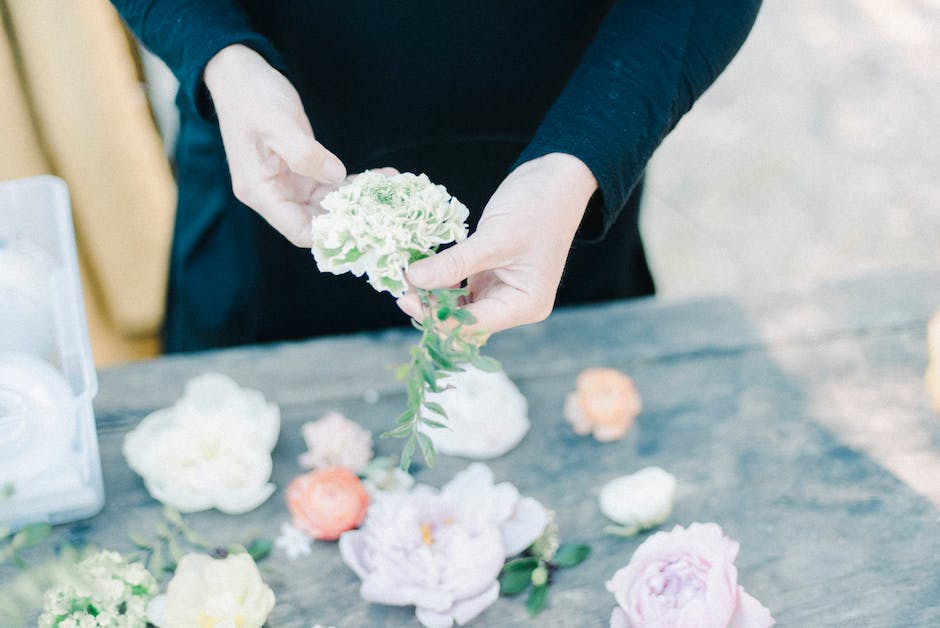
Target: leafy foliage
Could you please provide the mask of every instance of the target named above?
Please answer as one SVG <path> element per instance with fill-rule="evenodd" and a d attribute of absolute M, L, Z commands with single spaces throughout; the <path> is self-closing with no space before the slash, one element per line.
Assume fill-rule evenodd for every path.
<path fill-rule="evenodd" d="M 432 428 L 446 428 L 446 412 L 442 406 L 426 399 L 426 392 L 441 392 L 447 388 L 442 383 L 449 374 L 462 371 L 468 363 L 484 371 L 497 371 L 501 369 L 500 363 L 479 353 L 483 342 L 481 335 L 466 328 L 477 322 L 472 314 L 459 306 L 459 299 L 469 293 L 467 289 L 443 289 L 427 290 L 417 289 L 423 314 L 421 322 L 413 320 L 412 325 L 422 333 L 419 343 L 411 349 L 409 362 L 400 366 L 395 374 L 406 382 L 407 398 L 407 409 L 397 418 L 395 427 L 383 434 L 383 438 L 406 438 L 400 459 L 400 467 L 408 472 L 417 448 L 428 466 L 434 466 L 436 455 L 432 440 L 420 428 L 424 426 Z"/>

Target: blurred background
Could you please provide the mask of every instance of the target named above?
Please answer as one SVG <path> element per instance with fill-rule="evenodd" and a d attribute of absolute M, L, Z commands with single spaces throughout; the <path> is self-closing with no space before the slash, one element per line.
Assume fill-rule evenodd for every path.
<path fill-rule="evenodd" d="M 925 266 L 940 263 L 940 50 L 940 0 L 765 0 L 754 30 L 734 62 L 667 139 L 650 165 L 642 225 L 660 294 L 671 297 L 723 291 L 743 292 L 797 288 L 876 269 Z M 93 348 L 99 366 L 156 355 L 175 197 L 171 156 L 177 125 L 174 105 L 175 81 L 163 64 L 137 47 L 106 0 L 70 2 L 0 0 L 0 181 L 50 172 L 65 178 L 71 189 Z"/>

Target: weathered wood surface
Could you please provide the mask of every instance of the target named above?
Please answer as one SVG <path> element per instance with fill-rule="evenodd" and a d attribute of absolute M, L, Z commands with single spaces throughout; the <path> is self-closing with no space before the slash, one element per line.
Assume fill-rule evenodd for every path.
<path fill-rule="evenodd" d="M 940 455 L 940 421 L 930 413 L 923 391 L 924 324 L 930 312 L 940 306 L 940 270 L 862 278 L 802 294 L 780 293 L 742 302 L 726 297 L 669 303 L 654 300 L 557 311 L 546 323 L 498 335 L 488 346 L 529 399 L 533 429 L 517 449 L 490 463 L 498 480 L 509 480 L 556 511 L 564 539 L 591 544 L 595 553 L 583 566 L 559 573 L 538 626 L 604 626 L 615 601 L 603 585 L 645 537 L 624 540 L 605 536 L 596 498 L 600 485 L 610 478 L 655 463 L 677 475 L 680 488 L 674 512 L 665 526 L 715 520 L 741 545 L 738 580 L 786 626 L 940 626 L 940 511 L 925 497 L 940 479 L 928 463 L 914 483 L 920 494 L 848 442 L 866 445 L 852 436 L 855 422 L 897 411 L 926 438 L 926 461 Z M 295 460 L 303 448 L 299 425 L 335 408 L 377 432 L 387 427 L 404 405 L 403 391 L 387 367 L 405 359 L 413 333 L 397 331 L 159 359 L 102 372 L 96 406 L 108 501 L 102 514 L 56 533 L 120 550 L 131 550 L 126 531 L 149 531 L 160 510 L 119 454 L 124 434 L 148 412 L 174 402 L 187 378 L 209 370 L 224 372 L 282 405 L 283 426 L 272 476 L 280 490 L 256 512 L 234 518 L 213 512 L 188 516 L 192 525 L 218 543 L 277 533 L 287 516 L 282 489 L 300 469 Z M 417 625 L 412 610 L 373 606 L 359 599 L 357 578 L 341 561 L 334 543 L 318 543 L 312 555 L 290 563 L 277 551 L 266 563 L 279 601 L 269 622 L 273 627 Z M 645 408 L 633 431 L 622 441 L 605 445 L 574 435 L 560 416 L 564 397 L 582 368 L 597 365 L 615 366 L 635 377 Z M 478 619 L 479 626 L 516 626 L 528 623 L 521 599 L 501 599 Z M 418 480 L 438 486 L 467 462 L 443 457 L 435 468 L 418 472 Z M 377 441 L 378 454 L 396 453 L 399 442 Z M 367 404 L 362 393 L 370 388 L 381 392 L 379 403 Z M 861 390 L 866 394 L 847 403 L 844 393 Z"/>

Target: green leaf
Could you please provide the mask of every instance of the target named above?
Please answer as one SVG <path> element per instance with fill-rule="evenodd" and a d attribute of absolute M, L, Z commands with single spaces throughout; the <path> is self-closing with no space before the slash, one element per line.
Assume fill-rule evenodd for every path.
<path fill-rule="evenodd" d="M 490 357 L 477 354 L 471 357 L 471 363 L 480 370 L 487 372 L 498 372 L 502 370 L 500 362 Z"/>
<path fill-rule="evenodd" d="M 635 536 L 640 533 L 641 529 L 638 525 L 628 526 L 609 525 L 604 527 L 604 532 L 616 536 L 624 538 Z"/>
<path fill-rule="evenodd" d="M 446 412 L 442 406 L 438 403 L 430 401 L 425 401 L 423 404 L 424 407 L 434 412 L 442 417 L 447 418 Z"/>
<path fill-rule="evenodd" d="M 576 566 L 588 558 L 591 552 L 590 546 L 582 544 L 565 544 L 558 549 L 553 560 L 554 564 L 560 568 L 568 568 Z"/>
<path fill-rule="evenodd" d="M 130 531 L 127 536 L 136 547 L 140 549 L 148 550 L 152 549 L 152 543 L 139 535 Z"/>
<path fill-rule="evenodd" d="M 528 588 L 530 584 L 531 574 L 532 569 L 524 570 L 504 571 L 499 577 L 500 591 L 500 595 L 509 596 L 519 594 Z"/>
<path fill-rule="evenodd" d="M 526 601 L 526 607 L 529 615 L 533 617 L 543 610 L 547 600 L 548 584 L 544 584 L 540 586 L 533 587 Z"/>
<path fill-rule="evenodd" d="M 462 308 L 458 308 L 452 312 L 452 316 L 462 325 L 471 325 L 476 323 L 477 321 L 476 317 L 470 312 L 467 310 Z"/>
<path fill-rule="evenodd" d="M 418 444 L 420 445 L 421 452 L 428 466 L 429 467 L 433 467 L 436 459 L 436 452 L 432 440 L 424 432 L 418 432 L 417 435 Z"/>
<path fill-rule="evenodd" d="M 407 472 L 410 468 L 416 444 L 416 439 L 412 434 L 412 437 L 407 440 L 403 448 L 400 460 L 400 466 L 402 470 Z"/>
<path fill-rule="evenodd" d="M 401 380 L 406 379 L 409 375 L 411 368 L 411 364 L 401 364 L 395 368 L 394 372 L 396 379 Z"/>
<path fill-rule="evenodd" d="M 414 421 L 415 415 L 415 411 L 413 408 L 409 408 L 396 419 L 396 425 L 410 424 Z"/>
<path fill-rule="evenodd" d="M 516 571 L 526 571 L 530 573 L 538 564 L 539 560 L 534 557 L 523 557 L 512 560 L 506 563 L 503 567 L 503 572 Z"/>
<path fill-rule="evenodd" d="M 272 550 L 273 544 L 272 539 L 263 538 L 259 538 L 251 541 L 246 548 L 249 555 L 257 562 L 262 560 L 269 556 Z"/>
<path fill-rule="evenodd" d="M 446 306 L 442 306 L 436 311 L 436 316 L 439 321 L 445 321 L 451 314 L 454 310 Z"/>
<path fill-rule="evenodd" d="M 435 392 L 439 392 L 437 385 L 436 376 L 432 367 L 427 361 L 422 359 L 418 361 L 416 365 L 419 373 L 426 384 L 428 385 L 429 389 Z"/>
<path fill-rule="evenodd" d="M 412 423 L 399 425 L 391 430 L 385 432 L 380 435 L 380 438 L 384 439 L 389 438 L 404 438 L 413 432 L 414 428 Z"/>
<path fill-rule="evenodd" d="M 449 429 L 449 426 L 446 424 L 438 421 L 423 417 L 421 420 L 422 424 L 429 427 L 441 429 Z"/>
<path fill-rule="evenodd" d="M 162 512 L 165 519 L 178 528 L 183 528 L 186 526 L 179 511 L 169 506 L 164 506 Z"/>
<path fill-rule="evenodd" d="M 15 534 L 14 534 L 10 543 L 14 551 L 17 551 L 31 547 L 35 545 L 48 536 L 51 532 L 51 526 L 47 523 L 29 524 Z"/>

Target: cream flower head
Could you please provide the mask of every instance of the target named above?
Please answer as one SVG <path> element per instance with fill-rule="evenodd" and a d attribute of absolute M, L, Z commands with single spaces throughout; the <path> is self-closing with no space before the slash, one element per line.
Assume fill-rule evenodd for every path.
<path fill-rule="evenodd" d="M 378 291 L 387 291 L 397 297 L 402 295 L 407 289 L 404 273 L 409 264 L 432 253 L 439 245 L 466 239 L 469 210 L 442 186 L 431 183 L 427 176 L 404 172 L 390 177 L 374 171 L 365 171 L 323 199 L 321 205 L 327 212 L 312 218 L 313 240 L 312 251 L 319 269 L 336 274 L 351 272 L 358 277 L 367 274 L 369 283 Z"/>
<path fill-rule="evenodd" d="M 148 612 L 151 622 L 162 628 L 190 628 L 196 626 L 237 626 L 241 628 L 261 628 L 275 605 L 275 594 L 264 582 L 253 559 L 246 553 L 237 553 L 217 560 L 203 554 L 188 554 L 182 557 L 164 595 L 158 596 L 153 602 Z"/>

